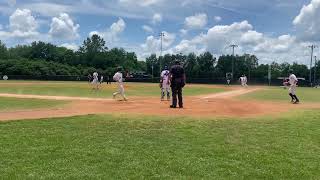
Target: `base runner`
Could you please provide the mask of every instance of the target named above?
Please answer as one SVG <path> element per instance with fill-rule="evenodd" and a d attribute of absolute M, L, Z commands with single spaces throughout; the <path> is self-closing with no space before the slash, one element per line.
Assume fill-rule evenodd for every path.
<path fill-rule="evenodd" d="M 248 86 L 247 83 L 247 77 L 244 75 L 242 75 L 239 80 L 241 84 L 242 87 L 247 87 Z"/>
<path fill-rule="evenodd" d="M 290 75 L 289 78 L 289 85 L 290 83 L 289 91 L 289 95 L 291 98 L 291 102 L 295 104 L 298 104 L 300 102 L 297 96 L 296 95 L 296 89 L 298 81 L 297 77 L 296 77 L 294 73 L 293 75 L 293 70 L 289 70 Z"/>
<path fill-rule="evenodd" d="M 170 73 L 167 66 L 164 67 L 166 68 L 162 71 L 161 76 L 160 82 L 161 94 L 161 101 L 163 101 L 165 97 L 165 95 L 167 95 L 167 99 L 169 102 L 170 98 Z"/>
<path fill-rule="evenodd" d="M 125 92 L 123 82 L 123 75 L 121 71 L 122 71 L 122 68 L 119 67 L 117 70 L 117 74 L 116 72 L 115 75 L 113 77 L 114 81 L 116 81 L 118 85 L 118 91 L 114 93 L 113 94 L 113 98 L 115 99 L 117 95 L 119 95 L 120 94 L 125 102 L 126 101 L 128 100 L 125 95 Z"/>
<path fill-rule="evenodd" d="M 93 84 L 93 90 L 98 90 L 99 88 L 99 77 L 98 79 L 99 74 L 96 72 L 94 72 L 92 78 L 93 76 L 92 86 Z"/>

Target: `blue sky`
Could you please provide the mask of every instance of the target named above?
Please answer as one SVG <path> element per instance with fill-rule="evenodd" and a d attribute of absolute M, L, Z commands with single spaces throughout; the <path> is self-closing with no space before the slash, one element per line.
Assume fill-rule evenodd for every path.
<path fill-rule="evenodd" d="M 317 44 L 320 39 L 320 19 L 320 0 L 301 0 L 297 1 L 289 0 L 177 0 L 110 0 L 106 1 L 100 0 L 0 0 L 0 39 L 9 46 L 28 43 L 35 40 L 40 40 L 54 43 L 60 46 L 76 49 L 85 38 L 93 34 L 99 34 L 105 38 L 108 47 L 123 47 L 129 51 L 135 51 L 141 60 L 152 53 L 159 54 L 160 44 L 158 35 L 162 30 L 165 34 L 164 41 L 164 53 L 185 53 L 194 52 L 198 54 L 208 50 L 216 55 L 227 54 L 231 52 L 227 46 L 232 43 L 238 44 L 237 54 L 246 53 L 255 53 L 265 64 L 272 61 L 285 62 L 291 62 L 295 61 L 306 64 L 310 53 L 306 47 L 310 44 Z"/>

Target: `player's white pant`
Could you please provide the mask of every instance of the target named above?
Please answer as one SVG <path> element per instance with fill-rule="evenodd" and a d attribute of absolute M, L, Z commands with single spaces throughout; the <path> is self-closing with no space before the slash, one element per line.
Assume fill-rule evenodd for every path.
<path fill-rule="evenodd" d="M 290 93 L 293 95 L 296 95 L 296 85 L 290 85 L 289 92 Z"/>
<path fill-rule="evenodd" d="M 98 90 L 99 88 L 99 80 L 97 79 L 92 79 L 94 80 L 90 83 L 93 85 L 93 89 L 94 89 Z"/>
<path fill-rule="evenodd" d="M 247 83 L 245 82 L 241 82 L 241 86 L 244 87 L 248 87 Z"/>
<path fill-rule="evenodd" d="M 168 101 L 170 98 L 170 86 L 167 84 L 163 84 L 161 90 L 161 99 L 163 100 L 165 96 L 166 94 L 167 96 Z"/>
<path fill-rule="evenodd" d="M 124 87 L 122 83 L 118 83 L 118 92 L 113 93 L 113 95 L 114 97 L 120 94 L 123 98 L 124 99 L 126 99 Z"/>

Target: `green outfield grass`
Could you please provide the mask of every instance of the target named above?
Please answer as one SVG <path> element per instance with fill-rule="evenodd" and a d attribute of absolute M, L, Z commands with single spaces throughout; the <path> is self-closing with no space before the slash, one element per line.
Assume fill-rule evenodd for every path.
<path fill-rule="evenodd" d="M 2 179 L 300 179 L 318 179 L 320 175 L 320 139 L 320 111 L 301 111 L 278 118 L 242 119 L 206 119 L 143 117 L 117 116 L 88 116 L 42 120 L 6 122 L 0 123 L 0 173 Z"/>
<path fill-rule="evenodd" d="M 5 82 L 0 83 L 0 93 L 26 94 L 44 95 L 65 96 L 88 97 L 95 97 L 99 98 L 104 97 L 112 97 L 112 93 L 117 90 L 115 83 L 112 85 L 103 84 L 102 89 L 97 92 L 92 90 L 92 86 L 88 83 L 72 82 L 57 82 L 25 81 L 7 81 Z M 127 96 L 160 96 L 160 89 L 158 84 L 142 83 L 125 83 L 126 91 Z M 227 89 L 204 85 L 187 85 L 184 89 L 184 93 L 186 96 L 208 94 L 222 92 Z"/>
<path fill-rule="evenodd" d="M 56 107 L 61 106 L 67 103 L 66 101 L 45 100 L 33 99 L 24 99 L 12 98 L 0 97 L 0 112 L 2 111 L 15 110 L 34 109 L 43 108 Z"/>
<path fill-rule="evenodd" d="M 288 94 L 288 89 L 284 89 L 279 87 L 266 87 L 265 89 L 241 96 L 240 98 L 245 99 L 261 100 L 274 101 L 289 101 L 291 100 Z M 320 89 L 311 88 L 299 87 L 297 89 L 297 96 L 300 98 L 301 102 L 316 102 L 320 103 Z"/>

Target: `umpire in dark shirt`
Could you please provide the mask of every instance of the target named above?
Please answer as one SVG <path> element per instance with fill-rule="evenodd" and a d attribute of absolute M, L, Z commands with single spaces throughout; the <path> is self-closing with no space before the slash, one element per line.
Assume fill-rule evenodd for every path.
<path fill-rule="evenodd" d="M 172 97 L 172 106 L 171 104 L 170 108 L 176 108 L 177 106 L 177 97 L 178 95 L 179 103 L 179 108 L 183 108 L 183 104 L 182 89 L 185 86 L 186 82 L 186 78 L 184 68 L 181 66 L 179 61 L 175 61 L 175 65 L 172 66 L 170 70 L 171 81 Z"/>

